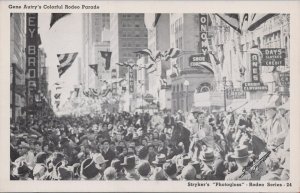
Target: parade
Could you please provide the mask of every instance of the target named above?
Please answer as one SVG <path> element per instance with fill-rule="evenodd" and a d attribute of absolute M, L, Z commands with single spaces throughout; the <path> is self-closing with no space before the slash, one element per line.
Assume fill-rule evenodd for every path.
<path fill-rule="evenodd" d="M 250 180 L 257 181 L 290 180 L 290 113 L 289 14 L 159 14 L 127 14 L 115 13 L 83 14 L 61 13 L 44 14 L 30 13 L 23 14 L 13 13 L 11 17 L 11 63 L 10 172 L 10 180 L 101 180 L 105 181 L 120 180 L 154 181 L 169 180 L 206 180 L 227 181 Z M 64 29 L 66 24 L 77 20 L 81 18 L 80 48 L 65 50 L 73 43 L 65 43 L 60 50 L 54 46 L 71 34 L 58 33 Z M 18 39 L 26 36 L 25 52 L 20 52 Z M 18 33 L 21 23 L 26 30 Z M 43 27 L 50 18 L 50 26 Z M 27 64 L 23 68 L 19 67 L 20 63 Z"/>

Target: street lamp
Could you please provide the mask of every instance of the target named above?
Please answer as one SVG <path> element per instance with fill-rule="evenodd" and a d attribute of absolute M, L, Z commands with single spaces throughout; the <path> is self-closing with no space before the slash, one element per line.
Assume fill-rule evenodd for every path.
<path fill-rule="evenodd" d="M 223 77 L 223 81 L 224 91 L 224 110 L 226 113 L 226 77 Z"/>
<path fill-rule="evenodd" d="M 185 85 L 187 89 L 186 90 L 186 110 L 188 113 L 188 93 L 189 81 L 187 80 L 184 81 L 184 87 Z"/>

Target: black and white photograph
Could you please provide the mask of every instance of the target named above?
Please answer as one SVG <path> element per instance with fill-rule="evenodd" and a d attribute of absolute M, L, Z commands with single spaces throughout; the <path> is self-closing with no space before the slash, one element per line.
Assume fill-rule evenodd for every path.
<path fill-rule="evenodd" d="M 286 13 L 123 13 L 55 13 L 15 12 L 10 14 L 10 180 L 25 180 L 50 181 L 56 180 L 139 181 L 190 181 L 194 180 L 237 181 L 241 180 L 264 181 L 284 181 L 290 179 L 290 21 L 290 14 Z"/>

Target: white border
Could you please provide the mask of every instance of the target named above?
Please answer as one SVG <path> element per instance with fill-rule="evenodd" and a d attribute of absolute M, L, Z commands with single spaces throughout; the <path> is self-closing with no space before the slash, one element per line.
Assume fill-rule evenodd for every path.
<path fill-rule="evenodd" d="M 64 192 L 77 192 L 88 191 L 97 192 L 101 191 L 116 192 L 120 191 L 145 192 L 196 192 L 237 192 L 241 191 L 254 192 L 299 192 L 299 153 L 300 142 L 299 128 L 300 122 L 298 110 L 299 104 L 299 79 L 300 72 L 299 47 L 299 35 L 300 1 L 246 1 L 242 2 L 238 1 L 163 1 L 101 1 L 95 2 L 73 1 L 26 1 L 0 1 L 0 74 L 0 87 L 1 91 L 0 110 L 0 161 L 0 192 L 28 192 L 32 191 L 39 192 L 51 192 L 55 191 Z M 197 13 L 201 12 L 206 13 L 224 13 L 237 12 L 242 13 L 246 12 L 253 13 L 272 13 L 291 13 L 291 101 L 291 171 L 290 175 L 291 179 L 292 187 L 245 187 L 241 188 L 231 187 L 214 187 L 210 181 L 211 187 L 188 187 L 188 182 L 181 181 L 173 182 L 165 181 L 153 182 L 117 181 L 113 182 L 93 181 L 72 181 L 68 182 L 56 181 L 44 181 L 40 182 L 34 181 L 9 181 L 9 120 L 10 116 L 9 99 L 10 94 L 9 89 L 10 82 L 9 75 L 10 51 L 9 47 L 10 43 L 10 16 L 9 12 L 36 12 L 33 10 L 8 10 L 8 4 L 19 5 L 24 5 L 25 3 L 29 5 L 45 4 L 50 5 L 62 4 L 75 5 L 82 5 L 80 4 L 92 5 L 96 4 L 100 6 L 100 10 L 38 10 L 37 12 L 45 13 L 56 12 L 78 12 L 82 13 L 103 12 L 112 12 L 123 13 L 127 12 L 138 13 Z"/>

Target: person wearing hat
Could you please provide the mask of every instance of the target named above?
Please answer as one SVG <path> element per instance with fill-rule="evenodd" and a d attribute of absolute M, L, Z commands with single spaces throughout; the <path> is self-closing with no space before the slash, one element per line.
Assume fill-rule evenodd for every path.
<path fill-rule="evenodd" d="M 122 171 L 123 167 L 122 168 L 121 161 L 119 159 L 115 158 L 116 159 L 112 160 L 111 165 L 111 167 L 115 168 L 115 169 L 117 173 L 116 180 L 126 180 L 124 172 Z"/>
<path fill-rule="evenodd" d="M 87 158 L 89 159 L 84 160 L 81 165 L 80 170 L 81 179 L 84 180 L 100 180 L 101 178 L 100 170 L 96 167 L 96 163 L 91 158 Z"/>
<path fill-rule="evenodd" d="M 23 161 L 24 163 L 25 161 L 27 165 L 30 169 L 34 169 L 33 168 L 35 164 L 35 157 L 33 152 L 31 151 L 30 146 L 28 143 L 22 141 L 19 146 L 19 151 L 20 157 L 15 160 L 15 164 L 16 162 L 17 164 Z"/>
<path fill-rule="evenodd" d="M 137 171 L 140 176 L 140 180 L 145 181 L 149 180 L 151 173 L 151 167 L 148 161 L 142 160 L 142 162 L 141 160 L 137 166 Z"/>
<path fill-rule="evenodd" d="M 209 148 L 206 149 L 206 150 L 200 153 L 199 158 L 201 160 L 202 164 L 201 172 L 202 180 L 215 180 L 214 175 L 213 176 L 214 172 L 213 164 L 214 166 L 215 157 L 213 149 Z"/>
<path fill-rule="evenodd" d="M 192 140 L 192 144 L 195 143 L 200 140 L 204 142 L 208 146 L 212 148 L 214 148 L 214 143 L 213 133 L 213 129 L 208 123 L 206 120 L 206 115 L 204 111 L 202 109 L 198 108 L 193 108 L 192 112 L 194 117 L 196 120 L 195 124 L 192 126 L 191 135 L 193 139 Z"/>
<path fill-rule="evenodd" d="M 115 168 L 113 167 L 109 167 L 105 169 L 104 174 L 104 180 L 116 180 L 117 178 L 117 173 Z"/>
<path fill-rule="evenodd" d="M 167 162 L 163 164 L 163 169 L 167 177 L 167 180 L 171 181 L 175 181 L 178 180 L 177 177 L 177 167 L 176 163 L 171 162 Z"/>
<path fill-rule="evenodd" d="M 31 172 L 30 168 L 27 166 L 26 162 L 21 162 L 17 168 L 17 176 L 20 178 L 18 179 L 23 181 L 26 180 L 33 180 L 28 176 L 30 176 L 30 172 Z"/>
<path fill-rule="evenodd" d="M 177 121 L 186 122 L 185 118 L 183 114 L 183 111 L 182 110 L 178 110 L 176 114 L 175 121 L 179 122 Z"/>
<path fill-rule="evenodd" d="M 126 180 L 139 180 L 140 178 L 140 176 L 136 173 L 135 168 L 136 164 L 136 160 L 135 156 L 126 156 L 124 159 L 124 163 L 120 164 L 124 167 L 125 171 L 125 176 Z"/>
<path fill-rule="evenodd" d="M 171 112 L 169 111 L 168 111 L 166 116 L 164 118 L 164 122 L 165 128 L 173 128 L 173 127 L 175 124 L 175 120 L 173 116 L 171 116 Z"/>
<path fill-rule="evenodd" d="M 196 180 L 196 169 L 190 164 L 188 165 L 186 165 L 183 169 L 181 173 L 181 179 L 184 180 Z"/>
<path fill-rule="evenodd" d="M 265 107 L 265 111 L 266 117 L 267 119 L 265 124 L 263 124 L 267 134 L 266 137 L 266 142 L 268 146 L 273 145 L 279 145 L 285 141 L 286 135 L 288 131 L 288 124 L 286 120 L 278 113 L 275 103 L 270 103 Z"/>
<path fill-rule="evenodd" d="M 245 170 L 242 170 L 249 164 L 250 158 L 250 153 L 248 150 L 248 146 L 244 145 L 240 146 L 238 146 L 234 149 L 234 153 L 231 156 L 231 158 L 234 158 L 237 165 L 237 170 L 229 174 L 225 177 L 225 180 L 231 181 L 234 180 L 251 180 L 251 175 L 249 171 Z"/>
<path fill-rule="evenodd" d="M 162 167 L 165 162 L 166 164 L 166 158 L 165 154 L 157 154 L 154 161 L 152 161 L 152 164 L 156 166 L 157 167 Z"/>
<path fill-rule="evenodd" d="M 110 142 L 111 144 L 110 140 L 106 139 L 107 140 L 102 141 L 102 150 L 101 152 L 103 156 L 106 159 L 104 160 L 108 160 L 107 165 L 107 167 L 109 167 L 111 163 L 111 162 L 115 157 L 116 159 L 116 155 L 115 153 L 110 147 Z"/>

